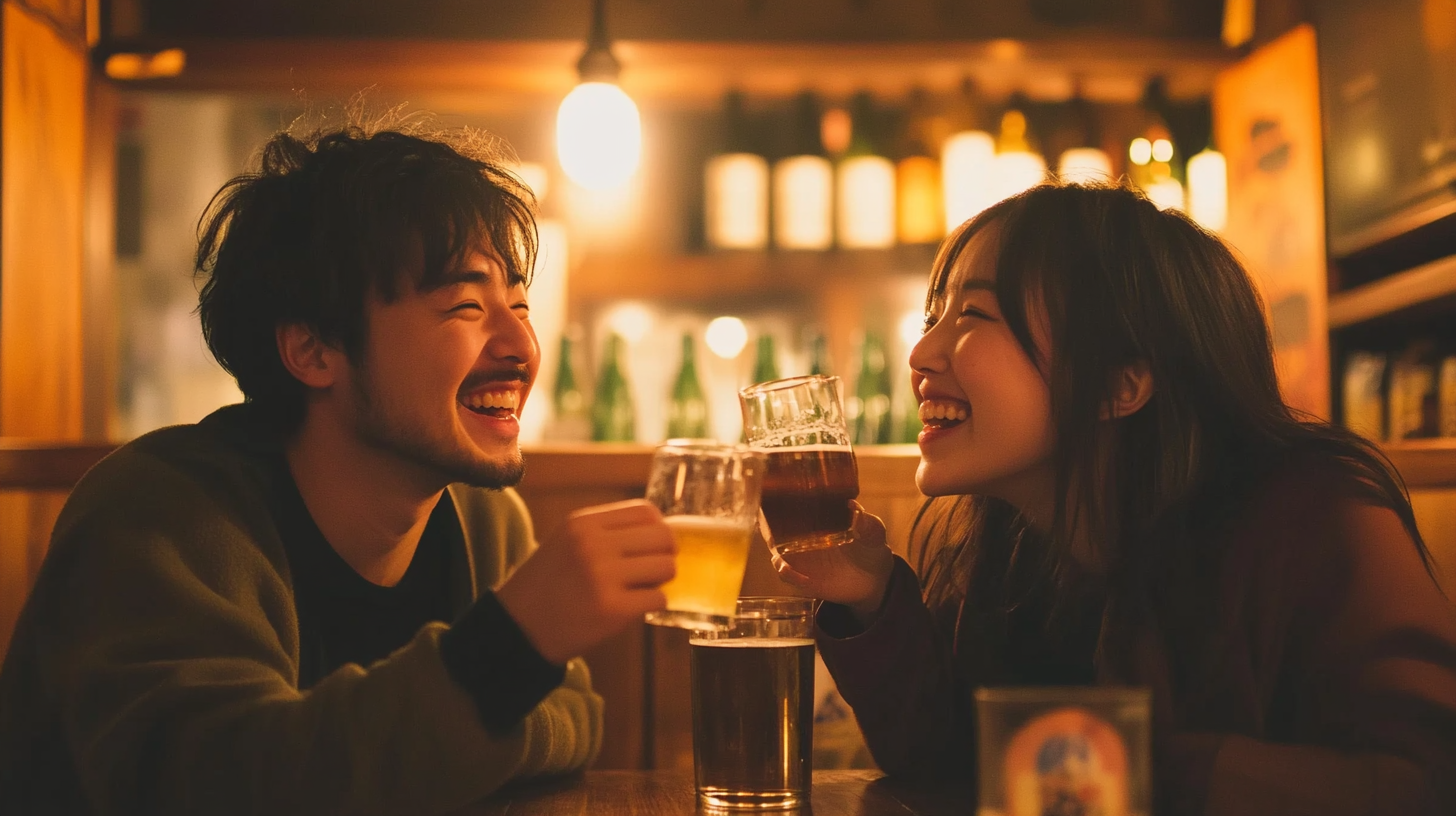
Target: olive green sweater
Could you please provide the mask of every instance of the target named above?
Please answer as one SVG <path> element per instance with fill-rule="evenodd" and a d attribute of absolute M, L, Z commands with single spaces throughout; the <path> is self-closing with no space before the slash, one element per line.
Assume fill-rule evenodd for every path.
<path fill-rule="evenodd" d="M 440 644 L 446 624 L 427 624 L 409 644 L 367 669 L 347 664 L 304 692 L 298 691 L 299 631 L 287 558 L 271 511 L 264 468 L 210 419 L 200 424 L 163 429 L 128 444 L 96 466 L 74 490 L 57 523 L 48 555 L 17 627 L 0 679 L 0 813 L 139 814 L 268 813 L 432 814 L 462 806 L 515 779 L 581 770 L 601 746 L 602 706 L 581 660 L 571 661 L 563 682 L 512 728 L 483 728 L 479 689 L 467 692 L 442 663 Z M 496 587 L 535 546 L 528 515 L 515 492 L 458 487 L 449 488 L 467 544 L 469 571 L 456 582 L 467 603 Z"/>

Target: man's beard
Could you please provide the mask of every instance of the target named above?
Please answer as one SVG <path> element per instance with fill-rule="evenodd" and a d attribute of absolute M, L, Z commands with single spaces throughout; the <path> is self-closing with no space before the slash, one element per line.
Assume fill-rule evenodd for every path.
<path fill-rule="evenodd" d="M 355 409 L 355 429 L 362 441 L 376 449 L 390 453 L 416 465 L 436 471 L 450 482 L 461 482 L 477 487 L 498 489 L 518 484 L 524 475 L 524 461 L 518 446 L 504 461 L 491 461 L 480 457 L 477 452 L 462 446 L 450 433 L 431 433 L 432 426 L 425 422 L 413 420 L 381 398 L 371 386 L 367 370 L 361 366 L 354 383 Z"/>

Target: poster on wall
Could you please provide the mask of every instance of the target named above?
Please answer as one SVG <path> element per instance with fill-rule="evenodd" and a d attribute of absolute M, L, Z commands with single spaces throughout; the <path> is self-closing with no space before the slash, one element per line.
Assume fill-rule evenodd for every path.
<path fill-rule="evenodd" d="M 1228 162 L 1229 217 L 1223 235 L 1244 261 L 1261 290 L 1270 323 L 1281 390 L 1288 405 L 1327 420 L 1330 415 L 1330 403 L 1324 203 L 1316 42 L 1313 28 L 1305 24 L 1263 46 L 1218 76 L 1213 97 L 1215 140 Z"/>

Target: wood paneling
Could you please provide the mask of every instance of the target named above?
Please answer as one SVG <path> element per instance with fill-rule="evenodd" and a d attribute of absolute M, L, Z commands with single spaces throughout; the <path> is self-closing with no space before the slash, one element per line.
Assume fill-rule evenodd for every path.
<path fill-rule="evenodd" d="M 3 3 L 3 76 L 0 80 L 0 238 L 0 434 L 39 440 L 75 440 L 83 435 L 82 302 L 87 64 L 83 42 L 56 25 L 56 21 L 11 2 Z M 4 649 L 64 496 L 40 494 L 0 494 L 0 652 Z"/>

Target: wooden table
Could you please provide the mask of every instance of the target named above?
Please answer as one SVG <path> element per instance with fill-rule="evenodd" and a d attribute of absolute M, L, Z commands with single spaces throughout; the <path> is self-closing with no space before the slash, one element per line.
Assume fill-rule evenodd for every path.
<path fill-rule="evenodd" d="M 458 812 L 456 816 L 640 816 L 691 816 L 704 812 L 699 810 L 691 774 L 674 771 L 608 771 L 604 770 L 561 781 L 520 787 L 497 795 Z M 912 789 L 890 783 L 877 771 L 818 771 L 814 773 L 812 796 L 812 816 L 969 816 L 976 811 L 970 787 L 930 790 Z M 791 811 L 762 811 L 763 816 L 778 814 L 810 814 L 810 808 Z"/>

